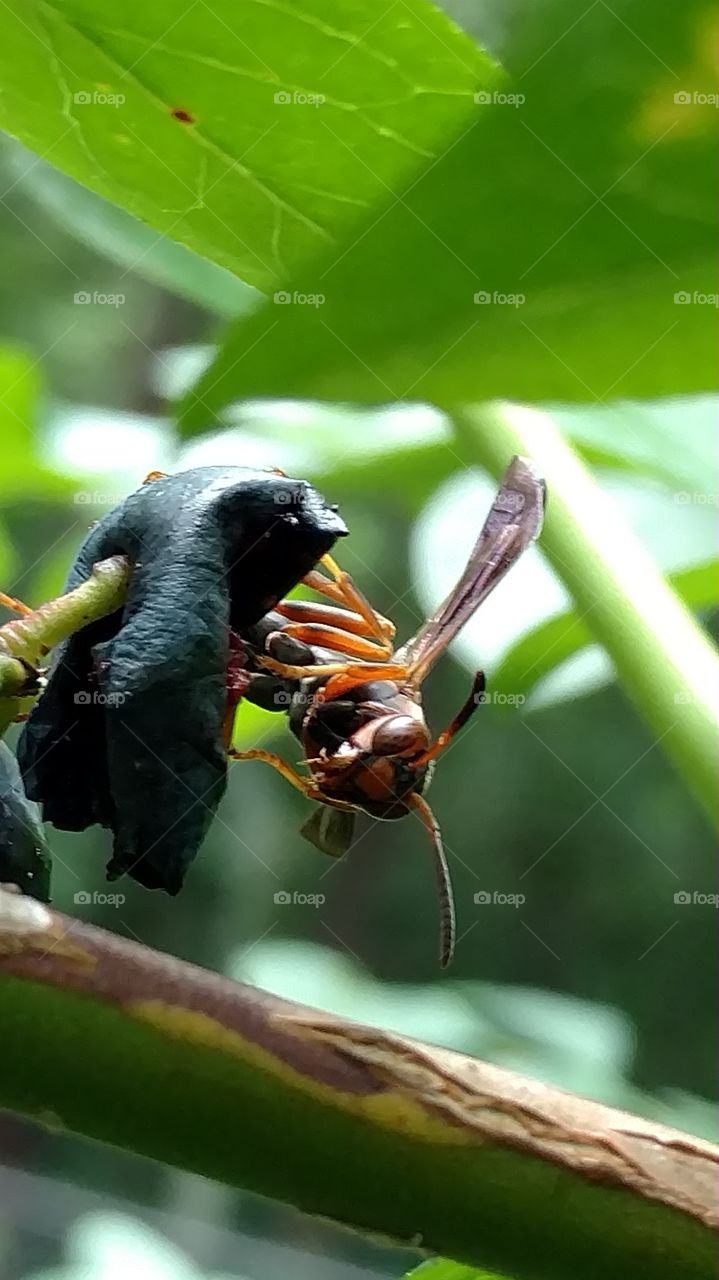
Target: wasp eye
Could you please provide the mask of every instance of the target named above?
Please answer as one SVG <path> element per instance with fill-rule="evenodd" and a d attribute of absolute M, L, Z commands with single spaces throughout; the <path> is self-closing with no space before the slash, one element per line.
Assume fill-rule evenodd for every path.
<path fill-rule="evenodd" d="M 389 718 L 378 726 L 372 738 L 372 753 L 378 755 L 395 755 L 423 750 L 426 744 L 427 735 L 422 726 L 410 716 L 395 715 Z"/>

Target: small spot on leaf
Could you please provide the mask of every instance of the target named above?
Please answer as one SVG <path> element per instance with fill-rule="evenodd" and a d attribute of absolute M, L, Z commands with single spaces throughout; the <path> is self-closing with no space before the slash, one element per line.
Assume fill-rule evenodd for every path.
<path fill-rule="evenodd" d="M 195 124 L 195 117 L 189 112 L 184 109 L 176 108 L 171 111 L 172 118 L 186 124 Z"/>

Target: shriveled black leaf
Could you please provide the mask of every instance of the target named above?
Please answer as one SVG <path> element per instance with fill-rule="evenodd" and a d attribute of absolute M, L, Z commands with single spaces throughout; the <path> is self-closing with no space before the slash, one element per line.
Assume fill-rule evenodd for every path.
<path fill-rule="evenodd" d="M 132 494 L 89 533 L 69 574 L 68 589 L 88 577 L 94 563 L 113 554 L 127 554 L 133 569 L 125 608 L 75 634 L 56 652 L 46 690 L 31 713 L 20 740 L 18 756 L 28 795 L 43 802 L 45 818 L 61 829 L 80 830 L 96 822 L 113 829 L 115 839 L 109 879 L 127 872 L 147 887 L 178 893 L 188 866 L 203 838 L 226 785 L 226 763 L 222 740 L 230 629 L 240 632 L 258 622 L 347 530 L 339 516 L 307 482 L 242 468 L 204 467 L 153 481 Z"/>
<path fill-rule="evenodd" d="M 26 893 L 44 902 L 50 901 L 51 863 L 37 805 L 27 798 L 16 759 L 5 743 L 0 743 L 0 884 L 16 884 Z"/>

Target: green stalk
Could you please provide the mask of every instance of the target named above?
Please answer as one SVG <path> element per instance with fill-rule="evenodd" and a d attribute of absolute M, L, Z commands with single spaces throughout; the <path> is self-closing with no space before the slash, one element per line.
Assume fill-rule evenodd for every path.
<path fill-rule="evenodd" d="M 461 410 L 454 422 L 464 461 L 475 462 L 499 477 L 514 453 L 531 456 L 545 478 L 549 503 L 540 547 L 572 595 L 588 627 L 613 660 L 621 684 L 696 799 L 714 823 L 719 817 L 719 720 L 716 715 L 719 686 L 719 655 L 625 522 L 620 511 L 598 487 L 547 413 L 515 405 L 499 404 Z"/>
<path fill-rule="evenodd" d="M 0 1023 L 4 1034 L 0 1066 L 0 1106 L 71 1131 L 295 1205 L 303 1210 L 522 1280 L 708 1280 L 715 1275 L 717 1147 L 697 1138 L 565 1093 L 487 1063 L 275 998 L 51 911 L 30 899 L 0 889 Z"/>
<path fill-rule="evenodd" d="M 76 631 L 121 607 L 125 599 L 130 575 L 130 567 L 125 557 L 115 556 L 95 564 L 88 579 L 72 590 L 32 611 L 0 626 L 0 737 L 20 711 L 31 681 L 31 672 L 45 652 Z"/>

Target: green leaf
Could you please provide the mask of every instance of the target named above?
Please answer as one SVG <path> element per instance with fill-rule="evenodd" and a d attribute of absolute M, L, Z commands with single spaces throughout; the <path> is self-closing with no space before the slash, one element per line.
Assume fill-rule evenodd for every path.
<path fill-rule="evenodd" d="M 709 12 L 702 1 L 634 5 L 625 20 L 605 4 L 593 5 L 568 26 L 565 3 L 554 1 L 524 8 L 510 24 L 505 57 L 515 77 L 506 89 L 525 100 L 480 102 L 442 153 L 386 196 L 385 205 L 293 277 L 286 297 L 324 296 L 323 305 L 268 305 L 232 328 L 213 366 L 181 407 L 186 431 L 240 397 L 278 395 L 372 402 L 413 399 L 447 406 L 489 399 L 604 402 L 709 389 L 718 384 L 714 345 L 716 284 L 712 263 L 717 201 L 712 107 L 682 100 L 709 83 Z"/>
<path fill-rule="evenodd" d="M 440 144 L 473 109 L 473 92 L 497 76 L 490 62 L 444 15 L 422 0 L 408 0 L 390 9 L 374 0 L 343 0 L 329 11 L 316 0 L 276 5 L 224 0 L 178 8 L 172 0 L 118 0 L 109 8 L 90 0 L 11 0 L 0 9 L 0 69 L 5 90 L 0 101 L 0 124 L 68 174 L 155 228 L 259 287 L 271 288 L 370 210 L 423 161 L 434 157 Z"/>
<path fill-rule="evenodd" d="M 595 641 L 591 630 L 575 610 L 568 610 L 550 618 L 527 633 L 508 651 L 492 677 L 492 686 L 498 693 L 527 695 L 536 684 L 558 666 Z M 707 609 L 719 603 L 719 560 L 713 559 L 707 563 L 678 571 L 667 576 L 674 589 L 686 605 L 695 610 Z"/>
<path fill-rule="evenodd" d="M 496 1272 L 491 1273 L 483 1269 L 479 1270 L 473 1266 L 462 1264 L 446 1259 L 435 1259 L 405 1273 L 405 1280 L 505 1280 Z"/>

